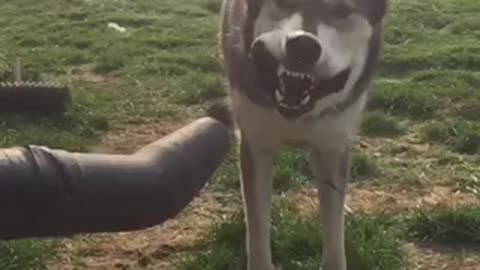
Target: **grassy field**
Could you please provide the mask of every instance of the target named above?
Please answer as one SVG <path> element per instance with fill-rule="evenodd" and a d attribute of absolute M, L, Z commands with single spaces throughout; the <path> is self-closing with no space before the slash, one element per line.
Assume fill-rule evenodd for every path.
<path fill-rule="evenodd" d="M 351 270 L 376 269 L 477 269 L 480 263 L 480 82 L 480 5 L 474 0 L 392 0 L 386 26 L 384 56 L 376 83 L 376 90 L 370 101 L 355 147 L 348 202 L 353 211 L 348 217 L 348 257 Z M 16 55 L 23 57 L 27 79 L 52 80 L 65 83 L 71 87 L 74 97 L 73 107 L 65 116 L 53 118 L 9 116 L 0 116 L 0 147 L 7 147 L 29 143 L 82 151 L 101 151 L 128 153 L 178 127 L 201 114 L 210 101 L 225 95 L 217 54 L 217 24 L 220 0 L 113 1 L 69 0 L 18 0 L 2 2 L 0 10 L 0 80 L 12 79 L 10 65 Z M 139 232 L 82 236 L 63 241 L 28 241 L 0 242 L 0 270 L 75 269 L 170 269 L 183 270 L 244 269 L 243 226 L 236 163 L 237 153 L 233 151 L 203 195 L 176 219 L 158 227 Z M 276 160 L 274 225 L 272 230 L 274 261 L 285 269 L 317 270 L 321 251 L 315 193 L 302 151 L 285 149 Z M 111 21 L 127 29 L 124 33 L 106 27 Z"/>

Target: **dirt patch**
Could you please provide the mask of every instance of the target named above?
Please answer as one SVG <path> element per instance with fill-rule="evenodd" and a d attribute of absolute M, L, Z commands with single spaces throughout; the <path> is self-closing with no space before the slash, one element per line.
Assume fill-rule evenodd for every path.
<path fill-rule="evenodd" d="M 174 122 L 166 120 L 148 120 L 141 123 L 131 124 L 115 124 L 105 136 L 103 136 L 98 144 L 88 148 L 90 152 L 100 153 L 123 154 L 129 154 L 134 152 L 140 148 L 159 139 L 172 132 L 182 127 L 189 122 L 188 120 L 184 121 Z"/>
<path fill-rule="evenodd" d="M 361 188 L 354 188 L 349 191 L 347 198 L 347 203 L 352 212 L 358 214 L 373 214 L 388 213 L 393 214 L 414 212 L 419 210 L 428 211 L 436 207 L 443 206 L 453 208 L 467 206 L 480 206 L 480 200 L 475 196 L 456 191 L 452 188 L 444 187 L 434 187 L 430 189 L 419 191 L 415 193 L 398 190 L 391 191 Z M 480 263 L 480 252 L 468 248 L 456 247 L 450 247 L 428 246 L 424 244 L 412 243 L 407 243 L 403 246 L 403 250 L 410 265 L 409 269 L 416 270 L 478 270 Z M 296 200 L 298 208 L 302 215 L 309 216 L 317 214 L 318 209 L 317 202 L 317 195 L 315 189 L 305 189 L 300 192 L 292 195 Z"/>
<path fill-rule="evenodd" d="M 390 191 L 371 188 L 354 188 L 349 191 L 346 200 L 347 204 L 353 213 L 363 214 L 402 213 L 414 212 L 419 210 L 426 211 L 443 206 L 453 208 L 467 206 L 480 206 L 480 199 L 473 195 L 460 192 L 450 187 L 434 187 L 428 190 L 422 190 L 415 193 L 399 190 L 392 190 Z M 293 194 L 300 211 L 306 215 L 309 215 L 317 210 L 317 194 L 315 189 L 304 189 L 300 192 Z"/>
<path fill-rule="evenodd" d="M 470 250 L 459 248 L 450 248 L 434 246 L 428 246 L 410 243 L 403 246 L 403 250 L 409 259 L 410 265 L 410 269 L 415 270 L 428 270 L 432 269 L 439 270 L 479 270 L 480 261 L 479 250 Z"/>
<path fill-rule="evenodd" d="M 173 270 L 178 260 L 178 255 L 193 248 L 192 244 L 197 240 L 200 234 L 206 230 L 217 217 L 230 214 L 238 210 L 231 205 L 240 205 L 239 203 L 231 204 L 234 199 L 219 193 L 208 192 L 203 194 L 196 199 L 180 214 L 175 218 L 168 221 L 161 225 L 144 230 L 132 232 L 78 236 L 72 239 L 60 241 L 56 259 L 48 264 L 48 270 L 74 270 L 78 269 L 103 270 L 119 269 L 123 270 L 136 269 L 152 269 Z"/>
<path fill-rule="evenodd" d="M 352 190 L 347 198 L 347 202 L 354 212 L 367 213 L 377 213 L 381 212 L 388 213 L 413 212 L 418 210 L 427 211 L 437 207 L 443 206 L 451 208 L 466 206 L 480 205 L 480 201 L 475 196 L 457 191 L 449 187 L 433 187 L 432 189 L 423 191 L 416 194 L 403 191 L 393 192 L 374 190 Z"/>
<path fill-rule="evenodd" d="M 70 240 L 62 241 L 58 252 L 60 256 L 48 266 L 48 270 L 72 270 L 76 269 L 105 270 L 119 269 L 123 270 L 138 269 L 152 269 L 175 270 L 181 254 L 194 248 L 193 244 L 211 225 L 217 218 L 236 212 L 241 206 L 240 197 L 236 194 L 230 194 L 211 192 L 205 192 L 199 197 L 177 217 L 168 221 L 161 225 L 148 229 L 134 232 L 80 236 Z M 377 214 L 383 212 L 396 213 L 414 211 L 419 208 L 429 209 L 442 205 L 457 207 L 469 205 L 480 205 L 478 199 L 470 195 L 457 192 L 450 188 L 436 187 L 430 190 L 415 194 L 406 192 L 353 188 L 348 195 L 347 202 L 354 213 Z M 445 269 L 472 270 L 479 265 L 480 259 L 472 252 L 467 251 L 458 253 L 409 243 L 404 246 L 405 251 L 413 269 Z M 317 211 L 316 189 L 304 189 L 299 192 L 288 194 L 295 199 L 300 211 L 306 215 L 310 215 Z"/>
<path fill-rule="evenodd" d="M 175 218 L 153 228 L 134 232 L 78 236 L 72 239 L 61 241 L 57 258 L 49 264 L 48 270 L 110 270 L 151 269 L 174 270 L 178 264 L 180 255 L 184 252 L 191 250 L 195 241 L 218 218 L 237 211 L 241 204 L 239 196 L 222 193 L 208 192 L 205 189 L 203 194 L 195 200 Z M 453 188 L 443 187 L 422 188 L 414 191 L 397 188 L 386 188 L 364 187 L 352 185 L 347 198 L 347 203 L 354 213 L 367 214 L 411 212 L 421 209 L 424 211 L 441 205 L 453 207 L 480 205 L 480 200 L 472 195 L 459 192 Z M 114 125 L 109 133 L 101 139 L 100 143 L 90 150 L 94 152 L 117 153 L 124 154 L 131 153 L 141 147 L 158 139 L 188 123 L 192 117 L 183 121 L 174 122 L 166 120 L 149 120 L 141 123 Z M 479 265 L 480 260 L 474 256 L 462 256 L 417 245 L 409 244 L 404 247 L 414 269 L 449 269 L 470 270 Z M 306 188 L 286 195 L 294 198 L 302 214 L 308 215 L 318 212 L 316 189 Z"/>
<path fill-rule="evenodd" d="M 64 82 L 80 82 L 84 84 L 88 84 L 93 85 L 98 89 L 109 87 L 114 87 L 119 84 L 121 80 L 115 72 L 108 73 L 104 74 L 97 74 L 92 71 L 94 66 L 91 64 L 83 64 L 68 69 L 64 75 L 58 75 L 50 79 L 55 80 L 53 81 L 60 80 Z"/>
<path fill-rule="evenodd" d="M 113 76 L 105 74 L 101 75 L 92 73 L 93 72 L 85 71 L 87 72 L 82 72 L 73 76 L 73 78 L 75 78 L 80 81 L 88 83 L 93 83 L 98 86 L 110 85 L 114 85 L 117 83 L 118 79 Z"/>

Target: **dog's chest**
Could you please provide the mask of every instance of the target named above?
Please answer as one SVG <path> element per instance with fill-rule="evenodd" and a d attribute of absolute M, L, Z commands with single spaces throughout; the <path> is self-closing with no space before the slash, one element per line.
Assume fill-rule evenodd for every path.
<path fill-rule="evenodd" d="M 241 131 L 253 143 L 274 148 L 284 144 L 305 144 L 323 147 L 323 146 L 336 145 L 338 141 L 343 141 L 353 135 L 356 126 L 360 118 L 363 104 L 355 104 L 350 108 L 341 113 L 331 116 L 321 117 L 307 121 L 299 120 L 295 121 L 291 121 L 284 118 L 277 112 L 271 109 L 260 106 L 251 102 L 243 95 L 232 95 L 233 106 L 233 110 Z"/>

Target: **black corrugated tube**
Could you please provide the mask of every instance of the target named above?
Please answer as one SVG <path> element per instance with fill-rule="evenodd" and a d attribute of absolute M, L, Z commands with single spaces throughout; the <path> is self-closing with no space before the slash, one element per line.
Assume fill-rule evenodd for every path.
<path fill-rule="evenodd" d="M 120 155 L 85 153 L 76 153 L 60 150 L 53 150 L 46 147 L 32 146 L 0 149 L 0 239 L 13 239 L 35 237 L 67 236 L 80 233 L 114 232 L 138 230 L 157 225 L 175 216 L 190 203 L 221 164 L 229 150 L 230 132 L 225 125 L 210 117 L 203 117 L 170 134 L 130 155 Z"/>

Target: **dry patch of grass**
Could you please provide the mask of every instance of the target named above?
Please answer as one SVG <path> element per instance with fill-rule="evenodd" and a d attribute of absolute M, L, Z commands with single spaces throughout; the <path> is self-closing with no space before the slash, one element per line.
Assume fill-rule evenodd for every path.
<path fill-rule="evenodd" d="M 214 192 L 203 194 L 194 200 L 191 205 L 175 218 L 168 221 L 161 225 L 140 231 L 107 234 L 81 235 L 69 240 L 59 241 L 56 255 L 48 264 L 48 270 L 65 270 L 88 269 L 94 270 L 115 269 L 135 269 L 139 268 L 152 269 L 163 269 L 174 270 L 178 264 L 181 254 L 195 248 L 194 243 L 200 239 L 205 230 L 209 229 L 218 218 L 238 211 L 237 204 L 230 204 L 240 199 L 234 195 L 228 196 Z"/>

